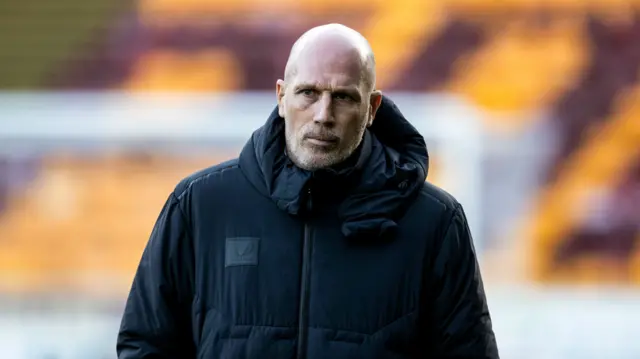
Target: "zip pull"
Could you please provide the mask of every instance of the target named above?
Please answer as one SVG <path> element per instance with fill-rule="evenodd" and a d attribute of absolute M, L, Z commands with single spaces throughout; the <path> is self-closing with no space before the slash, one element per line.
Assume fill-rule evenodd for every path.
<path fill-rule="evenodd" d="M 310 212 L 311 211 L 313 207 L 312 192 L 311 188 L 309 187 L 307 190 L 306 206 L 308 211 Z"/>

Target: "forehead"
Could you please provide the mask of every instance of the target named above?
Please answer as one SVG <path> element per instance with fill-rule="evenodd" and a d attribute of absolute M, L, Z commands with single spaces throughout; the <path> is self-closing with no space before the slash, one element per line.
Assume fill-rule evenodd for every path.
<path fill-rule="evenodd" d="M 333 51 L 316 47 L 302 52 L 299 56 L 296 63 L 296 72 L 292 82 L 297 83 L 312 83 L 321 86 L 333 87 L 340 86 L 360 86 L 364 78 L 363 60 L 359 53 L 352 51 Z"/>

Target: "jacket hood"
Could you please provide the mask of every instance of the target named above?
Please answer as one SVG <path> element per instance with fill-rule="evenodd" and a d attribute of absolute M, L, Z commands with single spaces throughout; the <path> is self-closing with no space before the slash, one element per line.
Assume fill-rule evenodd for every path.
<path fill-rule="evenodd" d="M 327 198 L 324 194 L 339 193 L 338 215 L 341 222 L 341 231 L 346 238 L 377 238 L 393 235 L 400 219 L 426 180 L 428 169 L 428 153 L 424 139 L 406 119 L 394 103 L 384 95 L 372 126 L 366 131 L 361 146 L 346 168 L 339 170 L 328 169 L 311 172 L 303 170 L 293 165 L 285 151 L 284 119 L 278 115 L 277 107 L 273 110 L 266 123 L 254 132 L 240 153 L 239 162 L 241 171 L 257 190 L 274 201 L 280 209 L 292 215 L 302 215 L 310 210 L 308 193 L 312 191 L 312 202 L 316 197 Z M 319 192 L 324 195 L 313 195 Z"/>

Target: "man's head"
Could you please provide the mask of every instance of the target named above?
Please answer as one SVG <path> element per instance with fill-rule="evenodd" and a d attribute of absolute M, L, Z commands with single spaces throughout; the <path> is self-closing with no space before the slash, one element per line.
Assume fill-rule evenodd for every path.
<path fill-rule="evenodd" d="M 381 102 L 381 93 L 375 90 L 375 60 L 370 46 L 365 38 L 354 30 L 339 24 L 330 24 L 311 29 L 300 37 L 293 46 L 286 66 L 284 80 L 277 80 L 277 92 L 279 113 L 285 120 L 285 132 L 288 155 L 298 167 L 308 170 L 315 170 L 335 165 L 347 159 L 357 148 L 361 142 L 366 128 L 372 124 L 377 110 Z"/>

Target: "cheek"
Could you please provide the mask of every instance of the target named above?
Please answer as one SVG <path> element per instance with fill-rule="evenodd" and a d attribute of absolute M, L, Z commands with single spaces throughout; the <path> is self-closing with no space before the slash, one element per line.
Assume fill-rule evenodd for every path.
<path fill-rule="evenodd" d="M 297 107 L 295 103 L 291 103 L 289 106 L 285 107 L 286 121 L 286 126 L 291 130 L 295 132 L 299 132 L 307 123 L 312 122 L 313 116 L 309 109 L 302 106 L 298 106 Z"/>
<path fill-rule="evenodd" d="M 299 112 L 295 111 L 288 110 L 286 111 L 285 124 L 285 135 L 289 138 L 297 138 L 300 134 L 305 123 Z"/>
<path fill-rule="evenodd" d="M 291 95 L 288 97 L 288 101 L 287 103 L 290 110 L 291 111 L 305 111 L 312 103 L 309 99 L 299 95 Z"/>
<path fill-rule="evenodd" d="M 347 117 L 343 123 L 345 123 L 344 130 L 346 132 L 350 135 L 356 135 L 364 129 L 362 128 L 366 128 L 368 118 L 365 113 L 363 113 L 360 111 L 355 111 Z"/>

